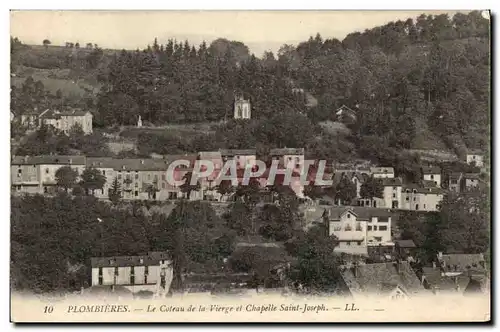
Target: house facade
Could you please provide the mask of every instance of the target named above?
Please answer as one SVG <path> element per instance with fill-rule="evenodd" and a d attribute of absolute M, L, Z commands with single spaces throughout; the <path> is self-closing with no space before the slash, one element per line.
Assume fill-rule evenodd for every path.
<path fill-rule="evenodd" d="M 480 168 L 484 166 L 484 153 L 483 153 L 479 150 L 469 150 L 466 155 L 466 163 L 468 164 L 475 163 L 475 167 L 476 166 Z"/>
<path fill-rule="evenodd" d="M 458 193 L 462 191 L 463 175 L 461 172 L 453 172 L 449 174 L 448 185 L 448 189 L 451 191 L 456 192 Z"/>
<path fill-rule="evenodd" d="M 152 292 L 156 295 L 166 295 L 170 288 L 171 283 L 173 279 L 173 267 L 172 260 L 169 254 L 164 252 L 149 252 L 148 254 L 139 256 L 127 256 L 97 257 L 91 258 L 92 278 L 92 286 L 122 286 L 134 293 L 141 291 L 148 291 Z"/>
<path fill-rule="evenodd" d="M 441 170 L 439 167 L 435 166 L 426 166 L 422 167 L 422 172 L 423 180 L 427 181 L 431 181 L 434 182 L 437 187 L 441 187 Z"/>
<path fill-rule="evenodd" d="M 297 170 L 302 170 L 304 165 L 304 148 L 279 148 L 275 149 L 271 149 L 270 154 L 272 160 L 279 160 L 280 165 L 283 165 L 285 168 Z"/>
<path fill-rule="evenodd" d="M 60 112 L 56 110 L 47 112 L 40 116 L 41 122 L 46 125 L 52 126 L 57 129 L 65 133 L 65 134 L 69 134 L 71 130 L 75 125 L 79 125 L 82 129 L 85 134 L 90 134 L 93 132 L 92 121 L 93 117 L 91 113 L 87 111 L 73 110 Z"/>
<path fill-rule="evenodd" d="M 11 161 L 11 184 L 13 193 L 49 194 L 54 192 L 57 184 L 56 173 L 59 168 L 66 166 L 70 167 L 81 175 L 86 166 L 86 156 L 81 156 L 46 155 L 48 156 L 14 156 Z"/>
<path fill-rule="evenodd" d="M 394 168 L 392 167 L 371 167 L 370 170 L 371 175 L 375 178 L 394 178 L 395 176 Z"/>
<path fill-rule="evenodd" d="M 405 210 L 422 211 L 438 211 L 439 205 L 443 199 L 444 195 L 444 191 L 442 189 L 435 187 L 424 188 L 417 185 L 405 185 L 402 189 L 402 204 L 401 208 Z"/>
<path fill-rule="evenodd" d="M 392 213 L 386 210 L 369 208 L 352 207 L 346 208 L 329 208 L 327 212 L 329 235 L 334 235 L 338 238 L 339 244 L 335 249 L 335 251 L 348 254 L 368 256 L 368 246 L 377 246 L 390 244 L 392 239 L 391 235 Z"/>

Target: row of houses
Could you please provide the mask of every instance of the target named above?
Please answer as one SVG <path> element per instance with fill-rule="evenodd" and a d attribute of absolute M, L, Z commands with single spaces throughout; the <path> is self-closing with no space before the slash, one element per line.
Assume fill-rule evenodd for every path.
<path fill-rule="evenodd" d="M 188 160 L 190 164 L 174 168 L 174 179 L 180 182 L 188 172 L 192 172 L 196 160 L 208 160 L 214 164 L 214 170 L 208 177 L 201 179 L 199 190 L 192 190 L 189 198 L 195 200 L 227 200 L 216 191 L 216 181 L 225 162 L 233 159 L 239 171 L 238 175 L 239 181 L 243 177 L 244 169 L 255 164 L 257 157 L 255 149 L 236 150 L 232 149 L 222 149 L 218 151 L 207 151 L 186 155 L 167 155 L 160 158 L 149 158 L 145 159 L 135 158 L 121 159 L 105 157 L 67 156 L 13 156 L 11 163 L 11 180 L 12 188 L 15 193 L 50 193 L 56 190 L 57 181 L 55 175 L 58 167 L 69 166 L 81 174 L 85 168 L 91 167 L 99 170 L 106 179 L 104 187 L 95 191 L 95 195 L 100 198 L 107 198 L 114 180 L 118 179 L 123 199 L 136 199 L 171 200 L 185 197 L 181 189 L 168 181 L 167 170 L 175 160 Z M 423 166 L 421 183 L 403 183 L 402 179 L 395 176 L 394 167 L 381 167 L 351 168 L 340 165 L 331 165 L 325 169 L 324 179 L 332 179 L 334 187 L 345 178 L 352 182 L 356 188 L 355 205 L 386 209 L 397 209 L 421 211 L 437 211 L 444 194 L 441 168 L 434 166 Z M 304 197 L 304 187 L 300 180 L 305 160 L 303 148 L 282 148 L 280 149 L 271 149 L 267 158 L 270 162 L 277 159 L 280 169 L 294 169 L 290 186 L 299 197 Z M 480 184 L 479 174 L 459 174 L 457 178 L 454 173 L 449 176 L 449 189 L 458 191 L 473 188 Z M 379 179 L 383 187 L 383 197 L 366 198 L 361 196 L 361 186 L 370 178 Z M 269 169 L 259 179 L 261 186 L 265 188 L 268 184 Z M 308 179 L 315 181 L 314 167 L 309 170 Z"/>

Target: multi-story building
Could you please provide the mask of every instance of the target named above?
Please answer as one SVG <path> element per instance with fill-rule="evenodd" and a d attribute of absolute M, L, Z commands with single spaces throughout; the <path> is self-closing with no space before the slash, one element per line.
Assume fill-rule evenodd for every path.
<path fill-rule="evenodd" d="M 97 257 L 91 258 L 92 278 L 92 286 L 122 286 L 134 293 L 141 291 L 148 291 L 152 292 L 156 295 L 166 295 L 170 288 L 171 283 L 173 279 L 173 266 L 171 256 L 165 252 L 149 252 L 148 254 L 139 256 L 127 256 Z"/>
<path fill-rule="evenodd" d="M 21 115 L 21 124 L 30 129 L 37 129 L 44 124 L 50 126 L 67 134 L 69 134 L 71 129 L 76 125 L 79 125 L 85 134 L 91 134 L 93 131 L 92 121 L 93 117 L 91 113 L 87 111 L 77 110 L 73 109 L 64 111 L 45 109 L 47 110 L 41 111 L 35 110 Z"/>
<path fill-rule="evenodd" d="M 272 160 L 279 160 L 279 164 L 286 168 L 297 170 L 302 170 L 304 163 L 304 148 L 278 148 L 276 149 L 271 149 L 270 154 Z"/>
<path fill-rule="evenodd" d="M 405 210 L 424 211 L 436 211 L 439 209 L 439 205 L 443 199 L 444 192 L 441 188 L 435 187 L 429 187 L 427 188 L 419 186 L 415 184 L 412 184 L 403 186 L 402 193 L 401 208 Z"/>
<path fill-rule="evenodd" d="M 243 96 L 239 95 L 235 97 L 234 108 L 234 119 L 250 119 L 251 117 L 251 108 L 250 101 L 243 98 Z"/>
<path fill-rule="evenodd" d="M 462 191 L 463 175 L 461 172 L 453 172 L 449 174 L 448 187 L 449 190 L 452 191 L 457 192 L 457 193 Z"/>
<path fill-rule="evenodd" d="M 254 165 L 256 160 L 256 149 L 246 149 L 242 150 L 232 149 L 220 149 L 220 153 L 222 158 L 222 161 L 225 162 L 229 160 L 234 160 L 238 168 L 246 168 L 247 165 Z"/>
<path fill-rule="evenodd" d="M 71 129 L 76 125 L 79 125 L 85 134 L 90 134 L 93 132 L 92 121 L 93 117 L 91 113 L 87 111 L 75 110 L 62 111 L 52 110 L 54 111 L 49 111 L 40 116 L 41 122 L 46 125 L 50 125 L 66 134 L 69 134 Z"/>
<path fill-rule="evenodd" d="M 434 166 L 426 166 L 422 167 L 422 172 L 423 180 L 427 181 L 431 181 L 434 182 L 437 187 L 441 187 L 441 171 L 440 167 Z"/>
<path fill-rule="evenodd" d="M 466 163 L 468 164 L 475 163 L 475 167 L 476 166 L 480 168 L 484 166 L 484 154 L 482 151 L 478 150 L 469 150 L 466 155 Z"/>
<path fill-rule="evenodd" d="M 394 168 L 392 167 L 371 167 L 370 170 L 371 175 L 375 178 L 394 178 L 395 176 Z"/>
<path fill-rule="evenodd" d="M 398 209 L 401 207 L 402 181 L 400 178 L 380 178 L 383 188 L 383 198 L 373 197 L 371 206 L 375 208 L 387 208 Z M 365 203 L 365 206 L 370 206 L 368 201 L 368 204 Z"/>
<path fill-rule="evenodd" d="M 59 168 L 66 166 L 70 167 L 81 175 L 86 165 L 86 156 L 81 156 L 46 155 L 48 156 L 13 156 L 11 163 L 11 182 L 12 188 L 15 193 L 53 193 L 57 184 L 56 173 Z"/>
<path fill-rule="evenodd" d="M 355 255 L 368 255 L 368 246 L 391 245 L 391 232 L 392 214 L 389 210 L 359 207 L 351 207 L 343 208 L 333 207 L 327 210 L 329 235 L 335 235 L 339 241 L 339 245 L 335 249 L 336 251 Z"/>

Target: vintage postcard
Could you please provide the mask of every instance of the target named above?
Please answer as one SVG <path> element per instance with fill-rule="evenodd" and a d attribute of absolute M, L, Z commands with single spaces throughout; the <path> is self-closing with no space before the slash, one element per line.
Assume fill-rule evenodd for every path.
<path fill-rule="evenodd" d="M 11 322 L 490 322 L 491 277 L 490 84 L 491 63 L 489 10 L 453 11 L 11 11 L 11 113 L 11 246 L 10 275 Z"/>

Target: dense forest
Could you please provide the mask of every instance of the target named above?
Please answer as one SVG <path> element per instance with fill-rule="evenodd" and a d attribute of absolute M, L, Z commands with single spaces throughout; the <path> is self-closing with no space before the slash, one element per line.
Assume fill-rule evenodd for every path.
<path fill-rule="evenodd" d="M 95 126 L 134 125 L 138 116 L 154 125 L 174 123 L 217 121 L 231 118 L 234 95 L 239 92 L 251 100 L 253 119 L 268 119 L 278 115 L 306 114 L 312 125 L 325 120 L 335 120 L 335 109 L 344 104 L 356 110 L 359 118 L 351 127 L 352 133 L 349 139 L 364 158 L 376 146 L 378 150 L 411 148 L 417 129 L 417 122 L 423 122 L 451 148 L 461 153 L 466 148 L 485 148 L 489 145 L 490 45 L 490 24 L 477 10 L 467 14 L 458 13 L 451 17 L 447 15 L 421 15 L 415 20 L 398 21 L 361 32 L 351 33 L 341 41 L 336 39 L 324 39 L 319 34 L 295 46 L 283 45 L 277 54 L 268 51 L 259 59 L 243 43 L 220 38 L 210 44 L 192 45 L 187 41 L 168 40 L 164 43 L 155 39 L 154 43 L 141 51 L 103 52 L 100 48 L 63 55 L 33 58 L 19 55 L 25 46 L 16 39 L 12 40 L 11 52 L 14 65 L 32 66 L 45 69 L 68 68 L 78 72 L 92 73 L 102 85 L 97 96 L 81 98 L 74 102 L 95 112 Z M 38 83 L 29 82 L 25 91 L 14 91 L 12 95 L 13 108 L 22 112 L 41 103 L 61 105 L 63 96 L 45 96 Z M 294 88 L 301 88 L 319 100 L 316 106 L 306 106 L 306 95 L 294 92 Z"/>

